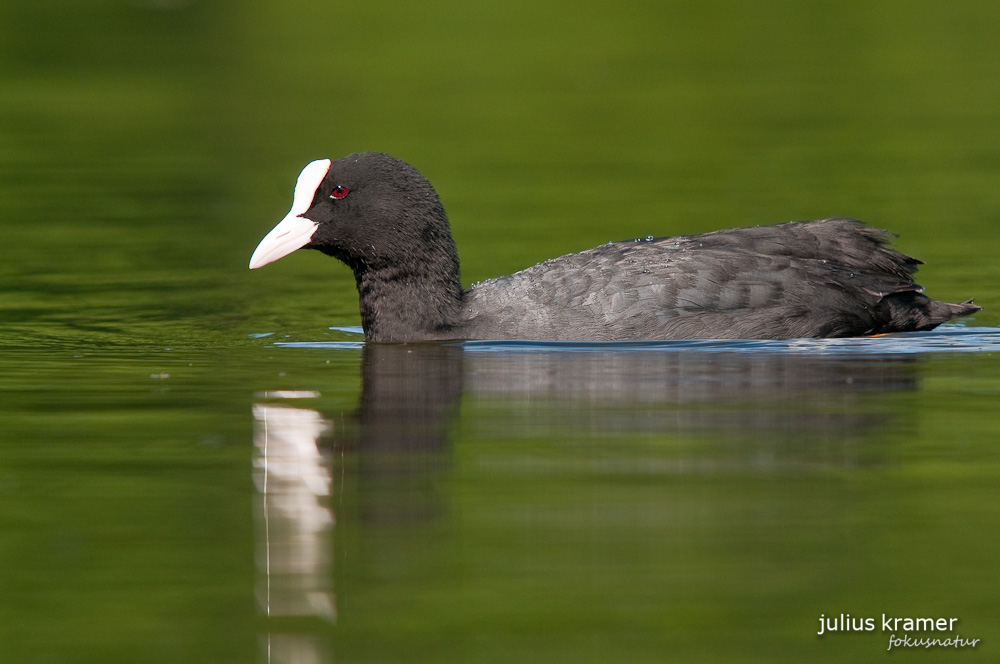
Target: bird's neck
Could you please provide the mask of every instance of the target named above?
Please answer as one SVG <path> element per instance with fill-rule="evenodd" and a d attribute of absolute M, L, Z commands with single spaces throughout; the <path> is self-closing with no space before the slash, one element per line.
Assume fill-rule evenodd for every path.
<path fill-rule="evenodd" d="M 366 340 L 395 342 L 428 340 L 449 338 L 449 331 L 461 320 L 462 292 L 456 257 L 452 265 L 431 264 L 417 265 L 392 265 L 355 269 L 361 317 Z"/>

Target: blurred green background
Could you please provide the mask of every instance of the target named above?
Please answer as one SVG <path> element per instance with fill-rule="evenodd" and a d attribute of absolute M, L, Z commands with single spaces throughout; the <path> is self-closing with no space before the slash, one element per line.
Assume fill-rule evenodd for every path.
<path fill-rule="evenodd" d="M 954 302 L 976 295 L 987 307 L 978 321 L 996 324 L 995 297 L 1000 154 L 1000 49 L 993 38 L 1000 11 L 982 2 L 834 2 L 561 4 L 225 2 L 118 0 L 12 2 L 0 9 L 2 94 L 3 278 L 17 287 L 6 307 L 30 313 L 39 303 L 16 300 L 33 288 L 54 304 L 84 274 L 157 292 L 149 335 L 160 335 L 177 317 L 251 314 L 256 322 L 287 305 L 284 324 L 356 324 L 356 298 L 348 270 L 307 252 L 258 274 L 242 270 L 256 242 L 287 210 L 296 173 L 308 160 L 363 150 L 388 151 L 417 165 L 439 189 L 453 224 L 467 282 L 511 272 L 546 258 L 614 240 L 828 216 L 853 216 L 901 234 L 899 246 L 929 263 L 921 278 L 935 296 Z M 82 316 L 56 324 L 111 326 L 154 298 L 124 297 L 119 289 Z"/>
<path fill-rule="evenodd" d="M 344 266 L 307 251 L 252 273 L 245 268 L 254 246 L 289 207 L 296 174 L 310 159 L 385 150 L 416 165 L 437 187 L 450 216 L 467 283 L 612 240 L 840 215 L 899 232 L 898 248 L 927 261 L 918 278 L 931 296 L 954 302 L 973 297 L 985 308 L 970 325 L 1000 323 L 1000 41 L 1000 5 L 980 1 L 794 2 L 341 2 L 186 0 L 5 0 L 0 7 L 0 537 L 0 661 L 266 661 L 268 626 L 254 607 L 254 488 L 250 478 L 255 392 L 307 388 L 323 394 L 315 408 L 333 420 L 352 412 L 359 397 L 360 353 L 275 350 L 273 340 L 337 340 L 359 320 L 353 278 Z M 986 655 L 996 628 L 998 366 L 996 353 L 925 359 L 901 370 L 913 389 L 832 403 L 825 396 L 786 405 L 793 412 L 884 416 L 892 426 L 838 437 L 832 454 L 850 458 L 846 469 L 798 450 L 774 471 L 756 472 L 751 461 L 778 435 L 772 428 L 750 432 L 748 449 L 728 429 L 699 436 L 668 426 L 618 434 L 571 425 L 595 404 L 485 395 L 463 400 L 449 450 L 432 453 L 424 489 L 406 485 L 390 501 L 429 492 L 442 515 L 428 524 L 365 525 L 358 460 L 338 462 L 347 486 L 337 506 L 335 585 L 340 613 L 336 627 L 293 624 L 339 661 L 763 661 L 881 657 L 882 635 L 815 636 L 819 614 L 902 612 L 961 617 L 962 635 L 984 639 L 978 652 L 921 651 L 926 658 Z M 651 468 L 719 459 L 732 472 L 656 473 Z M 639 420 L 668 407 L 618 404 L 608 415 Z M 541 460 L 550 474 L 518 470 Z M 886 370 L 877 363 L 853 368 L 862 374 Z M 758 405 L 717 406 L 726 414 Z"/>

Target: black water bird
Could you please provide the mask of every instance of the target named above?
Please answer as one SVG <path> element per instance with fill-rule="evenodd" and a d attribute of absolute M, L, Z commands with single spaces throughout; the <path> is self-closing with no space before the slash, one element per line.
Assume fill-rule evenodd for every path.
<path fill-rule="evenodd" d="M 458 257 L 445 211 L 433 187 L 413 166 L 383 153 L 364 153 L 308 163 L 297 179 L 291 211 L 262 240 L 249 261 L 254 270 L 301 248 L 317 249 L 346 263 L 355 274 L 365 340 L 390 342 L 453 339 L 512 339 L 594 341 L 717 338 L 769 339 L 841 337 L 924 330 L 980 310 L 971 300 L 954 305 L 927 298 L 912 277 L 921 262 L 886 246 L 891 234 L 849 219 L 836 218 L 725 230 L 696 235 L 617 242 L 549 260 L 508 276 L 487 280 L 462 290 Z"/>

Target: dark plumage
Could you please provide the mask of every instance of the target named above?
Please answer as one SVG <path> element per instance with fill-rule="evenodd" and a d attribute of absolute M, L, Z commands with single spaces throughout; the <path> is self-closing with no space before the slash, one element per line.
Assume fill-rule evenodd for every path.
<path fill-rule="evenodd" d="M 911 278 L 920 262 L 886 246 L 890 235 L 850 219 L 830 219 L 718 231 L 699 235 L 618 242 L 549 260 L 509 276 L 484 281 L 464 291 L 460 285 L 458 256 L 444 209 L 430 183 L 412 166 L 385 154 L 362 153 L 331 162 L 325 159 L 310 163 L 300 174 L 291 211 L 260 243 L 249 264 L 256 269 L 301 247 L 319 250 L 348 264 L 356 277 L 363 328 L 368 341 L 410 341 L 444 339 L 627 340 L 645 339 L 841 337 L 931 329 L 946 321 L 980 310 L 972 301 L 951 305 L 927 298 Z"/>

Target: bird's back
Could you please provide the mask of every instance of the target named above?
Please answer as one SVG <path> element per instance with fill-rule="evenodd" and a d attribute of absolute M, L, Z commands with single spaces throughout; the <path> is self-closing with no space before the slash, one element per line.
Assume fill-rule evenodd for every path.
<path fill-rule="evenodd" d="M 702 235 L 612 243 L 584 252 L 558 257 L 506 277 L 484 281 L 465 292 L 463 308 L 466 319 L 460 331 L 465 338 L 583 340 L 837 337 L 931 328 L 947 320 L 979 310 L 973 304 L 951 305 L 930 300 L 911 279 L 920 262 L 886 246 L 888 234 L 852 220 L 830 219 L 713 232 Z"/>

